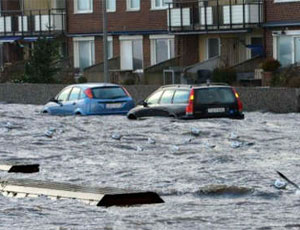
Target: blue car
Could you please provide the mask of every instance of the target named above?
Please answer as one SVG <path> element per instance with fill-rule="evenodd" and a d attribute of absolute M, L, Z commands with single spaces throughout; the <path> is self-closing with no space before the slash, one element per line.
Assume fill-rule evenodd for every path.
<path fill-rule="evenodd" d="M 50 99 L 50 101 L 43 107 L 42 112 L 47 113 L 53 115 L 109 115 L 120 114 L 125 115 L 128 111 L 134 107 L 134 102 L 132 98 L 125 88 L 121 86 L 116 84 L 102 83 L 88 83 L 84 84 L 76 84 L 68 86 L 61 91 L 55 98 Z"/>

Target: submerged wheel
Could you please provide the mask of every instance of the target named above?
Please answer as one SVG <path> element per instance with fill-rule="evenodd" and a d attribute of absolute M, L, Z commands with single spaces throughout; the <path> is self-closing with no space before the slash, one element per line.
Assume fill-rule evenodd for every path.
<path fill-rule="evenodd" d="M 136 120 L 138 118 L 133 114 L 129 114 L 127 117 L 127 118 L 132 120 Z"/>

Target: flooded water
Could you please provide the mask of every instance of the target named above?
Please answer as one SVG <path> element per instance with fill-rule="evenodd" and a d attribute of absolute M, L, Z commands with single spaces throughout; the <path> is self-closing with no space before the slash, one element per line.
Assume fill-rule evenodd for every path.
<path fill-rule="evenodd" d="M 300 229 L 299 210 L 300 198 L 295 188 L 290 185 L 284 190 L 276 189 L 273 185 L 278 176 L 276 170 L 280 171 L 296 183 L 300 184 L 299 138 L 300 114 L 276 114 L 255 112 L 247 113 L 245 120 L 211 119 L 188 121 L 180 121 L 162 118 L 152 118 L 136 121 L 130 121 L 124 116 L 59 117 L 39 114 L 41 106 L 25 105 L 0 104 L 0 147 L 1 161 L 16 158 L 23 158 L 40 164 L 40 173 L 28 175 L 0 173 L 0 178 L 27 178 L 50 181 L 63 182 L 96 187 L 113 187 L 157 192 L 166 203 L 160 204 L 130 207 L 117 207 L 105 208 L 88 205 L 75 200 L 51 200 L 45 197 L 35 198 L 11 198 L 0 195 L 0 229 L 156 229 Z"/>

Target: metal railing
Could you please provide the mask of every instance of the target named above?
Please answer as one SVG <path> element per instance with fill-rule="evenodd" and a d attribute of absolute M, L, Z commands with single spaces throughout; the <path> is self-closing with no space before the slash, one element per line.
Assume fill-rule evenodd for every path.
<path fill-rule="evenodd" d="M 15 36 L 31 36 L 52 35 L 65 32 L 66 23 L 66 16 L 65 9 L 44 9 L 42 10 L 15 11 L 0 11 L 0 37 Z"/>
<path fill-rule="evenodd" d="M 231 30 L 252 28 L 259 27 L 263 21 L 263 0 L 200 0 L 198 1 L 176 2 L 176 1 L 169 5 L 168 10 L 168 25 L 170 31 L 206 31 Z"/>

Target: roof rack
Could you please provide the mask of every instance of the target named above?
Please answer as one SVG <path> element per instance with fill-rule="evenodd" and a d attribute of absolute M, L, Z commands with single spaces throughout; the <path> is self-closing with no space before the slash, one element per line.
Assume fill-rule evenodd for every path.
<path fill-rule="evenodd" d="M 165 85 L 161 86 L 161 88 L 174 87 L 179 87 L 177 88 L 184 87 L 192 87 L 192 85 L 186 84 L 168 84 L 170 85 Z"/>

